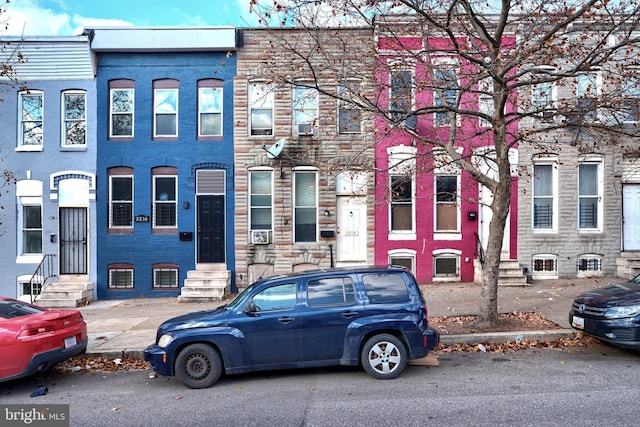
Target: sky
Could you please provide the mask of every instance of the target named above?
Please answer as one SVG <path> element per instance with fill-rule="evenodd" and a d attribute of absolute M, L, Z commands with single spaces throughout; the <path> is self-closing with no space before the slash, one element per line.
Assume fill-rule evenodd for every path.
<path fill-rule="evenodd" d="M 0 21 L 8 20 L 8 30 L 0 30 L 0 35 L 23 35 L 27 36 L 44 35 L 57 35 L 68 36 L 81 34 L 84 27 L 117 26 L 136 26 L 140 27 L 163 26 L 211 26 L 228 25 L 242 27 L 257 26 L 256 15 L 249 13 L 249 0 L 12 0 L 6 5 L 4 0 L 0 0 L 2 5 L 7 11 L 0 16 Z"/>

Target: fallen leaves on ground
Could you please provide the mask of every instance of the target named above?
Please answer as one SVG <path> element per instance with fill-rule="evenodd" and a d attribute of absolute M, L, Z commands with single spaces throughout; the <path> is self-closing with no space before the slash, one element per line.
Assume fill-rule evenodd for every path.
<path fill-rule="evenodd" d="M 53 369 L 59 372 L 88 373 L 89 372 L 108 372 L 125 371 L 146 370 L 151 368 L 150 364 L 142 359 L 130 357 L 114 358 L 112 359 L 99 356 L 82 356 L 69 359 L 57 365 Z"/>
<path fill-rule="evenodd" d="M 465 316 L 447 316 L 431 318 L 429 320 L 430 325 L 438 329 L 440 333 L 445 335 L 456 334 L 469 334 L 481 332 L 502 332 L 525 331 L 555 329 L 562 329 L 559 325 L 549 320 L 541 314 L 533 312 L 512 312 L 499 314 L 498 319 L 498 324 L 489 328 L 481 328 L 476 325 L 477 316 L 473 315 Z"/>
<path fill-rule="evenodd" d="M 535 340 L 523 340 L 519 342 L 513 341 L 501 343 L 492 343 L 464 344 L 460 343 L 446 344 L 441 343 L 434 350 L 438 354 L 447 353 L 478 352 L 505 353 L 509 353 L 519 351 L 537 349 L 556 349 L 568 351 L 580 348 L 602 345 L 601 341 L 583 334 L 577 333 L 575 337 L 571 338 L 559 338 L 553 341 Z"/>

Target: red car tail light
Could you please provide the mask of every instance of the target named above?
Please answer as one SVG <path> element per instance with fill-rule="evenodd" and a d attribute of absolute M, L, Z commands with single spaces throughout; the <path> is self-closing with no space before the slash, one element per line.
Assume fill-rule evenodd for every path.
<path fill-rule="evenodd" d="M 43 326 L 33 327 L 29 327 L 22 330 L 19 335 L 18 338 L 25 337 L 30 337 L 43 334 L 51 333 L 55 331 L 55 327 L 52 325 L 45 325 Z"/>

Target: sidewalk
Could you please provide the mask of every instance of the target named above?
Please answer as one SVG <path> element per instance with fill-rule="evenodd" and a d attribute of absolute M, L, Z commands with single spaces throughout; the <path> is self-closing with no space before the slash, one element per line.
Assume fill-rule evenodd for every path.
<path fill-rule="evenodd" d="M 140 298 L 128 300 L 110 300 L 94 301 L 89 305 L 80 309 L 88 326 L 89 343 L 87 353 L 91 355 L 107 357 L 142 357 L 143 350 L 155 341 L 156 328 L 166 319 L 190 312 L 213 309 L 222 304 L 218 302 L 196 303 L 178 302 L 177 298 Z M 443 335 L 440 340 L 445 343 L 458 342 L 476 343 L 514 340 L 519 335 L 529 339 L 552 339 L 574 335 L 568 322 L 568 313 L 574 297 L 585 291 L 609 284 L 624 281 L 623 279 L 609 277 L 597 279 L 566 279 L 537 281 L 526 287 L 499 287 L 498 294 L 499 313 L 505 313 L 514 311 L 537 312 L 564 328 L 559 330 L 477 334 L 471 335 Z M 472 315 L 478 314 L 478 306 L 480 295 L 480 285 L 471 283 L 422 284 L 421 289 L 426 299 L 430 317 Z"/>

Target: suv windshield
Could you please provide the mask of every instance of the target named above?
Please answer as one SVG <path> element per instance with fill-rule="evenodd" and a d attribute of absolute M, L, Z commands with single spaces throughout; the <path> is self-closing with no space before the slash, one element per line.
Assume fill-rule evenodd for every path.
<path fill-rule="evenodd" d="M 251 292 L 255 285 L 255 283 L 246 288 L 239 294 L 229 303 L 224 307 L 227 310 L 235 310 L 239 305 L 246 295 Z"/>

